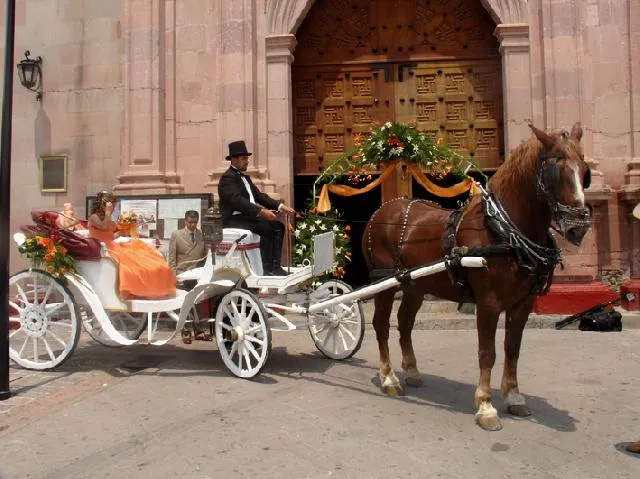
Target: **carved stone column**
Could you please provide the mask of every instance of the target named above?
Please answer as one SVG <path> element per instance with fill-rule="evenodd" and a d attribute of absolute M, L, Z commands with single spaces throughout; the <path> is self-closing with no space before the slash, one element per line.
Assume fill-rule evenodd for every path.
<path fill-rule="evenodd" d="M 505 154 L 518 145 L 523 138 L 528 138 L 531 134 L 528 124 L 531 120 L 532 116 L 529 25 L 525 23 L 515 23 L 513 24 L 499 24 L 496 28 L 494 33 L 500 43 L 500 51 L 502 55 L 503 93 L 505 142 Z"/>
<path fill-rule="evenodd" d="M 267 148 L 270 168 L 270 178 L 277 184 L 276 191 L 287 204 L 292 205 L 293 165 L 294 150 L 293 139 L 293 129 L 294 131 L 292 108 L 293 101 L 292 96 L 291 65 L 294 58 L 292 53 L 297 44 L 295 36 L 290 34 L 268 35 L 266 39 L 267 81 L 267 130 L 268 144 Z"/>
<path fill-rule="evenodd" d="M 124 52 L 124 106 L 125 112 L 123 138 L 123 152 L 121 166 L 121 174 L 117 177 L 119 182 L 113 189 L 125 194 L 158 193 L 158 194 L 179 192 L 183 190 L 176 173 L 175 144 L 175 129 L 170 122 L 175 121 L 173 105 L 175 100 L 174 59 L 175 42 L 166 43 L 175 31 L 175 2 L 163 0 L 129 0 L 124 3 L 123 26 Z M 167 124 L 168 114 L 172 120 Z"/>

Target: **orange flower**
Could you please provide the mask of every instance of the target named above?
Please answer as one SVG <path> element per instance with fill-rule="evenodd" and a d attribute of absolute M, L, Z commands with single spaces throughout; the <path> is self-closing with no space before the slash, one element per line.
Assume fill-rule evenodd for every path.
<path fill-rule="evenodd" d="M 68 251 L 64 246 L 60 246 L 59 248 L 59 252 L 64 255 L 67 254 L 67 250 Z"/>
<path fill-rule="evenodd" d="M 350 225 L 346 225 L 345 227 L 345 231 L 350 231 L 351 229 Z"/>
<path fill-rule="evenodd" d="M 46 248 L 51 244 L 51 240 L 49 238 L 41 236 L 38 236 L 37 239 L 38 244 Z"/>

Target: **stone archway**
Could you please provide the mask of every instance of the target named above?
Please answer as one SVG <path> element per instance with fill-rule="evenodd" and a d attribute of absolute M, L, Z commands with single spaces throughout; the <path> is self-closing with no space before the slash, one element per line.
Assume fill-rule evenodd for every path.
<path fill-rule="evenodd" d="M 297 44 L 295 34 L 315 0 L 266 0 L 266 21 L 267 101 L 268 105 L 267 120 L 268 159 L 270 165 L 287 165 L 286 168 L 271 169 L 271 179 L 278 184 L 293 184 L 293 171 L 290 160 L 294 157 L 293 136 L 291 69 L 294 51 Z M 482 5 L 486 8 L 497 25 L 494 33 L 500 43 L 500 51 L 502 55 L 504 122 L 504 143 L 506 152 L 529 134 L 527 123 L 531 120 L 532 112 L 529 35 L 529 11 L 526 0 L 481 0 Z"/>

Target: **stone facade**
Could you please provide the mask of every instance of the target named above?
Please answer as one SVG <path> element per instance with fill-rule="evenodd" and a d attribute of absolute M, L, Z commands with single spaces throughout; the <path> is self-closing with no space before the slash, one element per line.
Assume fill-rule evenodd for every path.
<path fill-rule="evenodd" d="M 43 57 L 44 99 L 36 103 L 35 95 L 16 84 L 14 94 L 11 226 L 15 231 L 33 208 L 61 209 L 63 202 L 74 202 L 78 215 L 84 215 L 84 197 L 106 188 L 129 194 L 216 192 L 218 178 L 228 165 L 224 159 L 228 141 L 244 138 L 253 154 L 250 172 L 262 189 L 291 202 L 293 179 L 293 137 L 291 69 L 297 43 L 296 33 L 315 0 L 16 0 L 16 62 L 26 49 Z M 630 212 L 640 198 L 640 6 L 636 3 L 604 0 L 478 0 L 478 7 L 490 12 L 502 56 L 505 144 L 507 151 L 529 136 L 528 122 L 544 129 L 570 128 L 576 120 L 583 122 L 585 151 L 593 170 L 593 185 L 586 195 L 595 208 L 594 226 L 579 251 L 568 246 L 564 270 L 557 273 L 567 280 L 589 281 L 611 271 L 640 276 L 637 246 L 640 227 L 632 224 Z M 59 154 L 69 156 L 69 188 L 66 194 L 41 194 L 38 183 L 38 157 Z M 10 258 L 12 272 L 25 265 L 15 251 Z M 0 25 L 5 25 L 6 2 L 0 2 Z"/>

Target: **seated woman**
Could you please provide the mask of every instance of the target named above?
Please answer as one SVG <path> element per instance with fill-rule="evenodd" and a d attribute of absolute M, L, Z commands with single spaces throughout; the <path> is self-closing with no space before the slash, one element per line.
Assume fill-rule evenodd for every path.
<path fill-rule="evenodd" d="M 97 194 L 97 198 L 88 221 L 89 235 L 105 243 L 109 254 L 119 264 L 119 281 L 120 295 L 122 299 L 133 299 L 137 298 L 152 299 L 160 299 L 174 296 L 176 291 L 176 278 L 171 268 L 165 259 L 152 248 L 140 240 L 132 238 L 128 243 L 117 243 L 112 240 L 121 235 L 117 230 L 117 225 L 112 219 L 113 210 L 117 199 L 111 193 L 104 191 Z"/>

